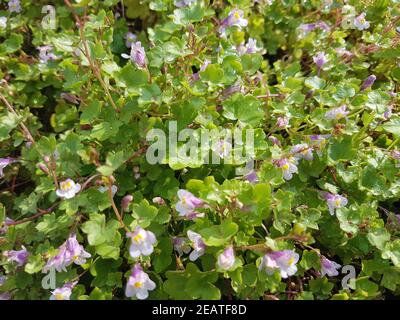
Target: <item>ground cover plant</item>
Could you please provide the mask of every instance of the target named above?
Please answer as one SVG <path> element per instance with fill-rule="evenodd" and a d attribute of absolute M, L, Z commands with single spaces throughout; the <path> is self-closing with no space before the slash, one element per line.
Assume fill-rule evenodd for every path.
<path fill-rule="evenodd" d="M 400 1 L 194 0 L 32 0 L 0 1 L 0 299 L 260 299 L 264 300 L 331 299 L 388 299 L 400 296 L 400 119 L 398 101 L 400 73 Z"/>

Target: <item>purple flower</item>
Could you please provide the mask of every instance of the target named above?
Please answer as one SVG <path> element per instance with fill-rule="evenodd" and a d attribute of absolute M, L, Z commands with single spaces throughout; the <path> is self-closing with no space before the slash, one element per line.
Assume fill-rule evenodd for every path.
<path fill-rule="evenodd" d="M 225 140 L 220 140 L 215 144 L 213 144 L 213 151 L 222 159 L 226 158 L 231 154 L 232 150 L 232 145 L 229 141 Z"/>
<path fill-rule="evenodd" d="M 153 246 L 156 242 L 156 238 L 153 232 L 147 231 L 141 227 L 137 226 L 133 232 L 126 233 L 128 237 L 130 237 L 132 242 L 129 251 L 132 258 L 136 258 L 141 255 L 148 256 L 152 253 L 154 249 Z"/>
<path fill-rule="evenodd" d="M 146 63 L 146 56 L 145 51 L 139 40 L 131 45 L 131 50 L 130 55 L 124 54 L 120 55 L 125 59 L 129 59 L 134 63 L 140 68 L 146 68 L 147 64 Z"/>
<path fill-rule="evenodd" d="M 60 189 L 57 189 L 56 192 L 57 196 L 61 197 L 62 198 L 70 199 L 74 197 L 81 189 L 81 185 L 79 184 L 75 184 L 75 183 L 72 179 L 68 179 L 60 183 Z"/>
<path fill-rule="evenodd" d="M 220 269 L 224 270 L 228 270 L 232 268 L 235 262 L 235 260 L 234 251 L 232 246 L 229 246 L 219 255 L 217 261 L 217 265 Z"/>
<path fill-rule="evenodd" d="M 100 186 L 99 188 L 98 186 L 98 191 L 102 192 L 100 193 L 104 193 L 107 192 L 108 194 L 109 187 L 107 186 Z M 114 197 L 118 190 L 118 187 L 116 185 L 112 185 L 111 188 L 111 192 L 113 197 Z"/>
<path fill-rule="evenodd" d="M 11 293 L 7 292 L 3 292 L 1 293 L 0 294 L 0 301 L 9 300 L 10 300 L 12 296 L 11 297 Z"/>
<path fill-rule="evenodd" d="M 277 124 L 278 128 L 281 128 L 282 129 L 287 127 L 289 123 L 289 118 L 285 116 L 281 116 L 277 118 Z"/>
<path fill-rule="evenodd" d="M 376 76 L 375 75 L 371 75 L 367 77 L 363 83 L 360 89 L 362 91 L 363 91 L 372 86 L 374 83 L 376 79 Z"/>
<path fill-rule="evenodd" d="M 235 9 L 233 9 L 233 10 L 229 12 L 228 17 L 224 19 L 221 23 L 220 33 L 224 33 L 225 32 L 225 28 L 231 26 L 236 26 L 240 28 L 245 27 L 249 24 L 248 23 L 247 19 L 244 18 L 244 14 L 243 10 Z"/>
<path fill-rule="evenodd" d="M 14 12 L 16 13 L 20 13 L 22 9 L 20 3 L 20 1 L 18 0 L 10 0 L 8 3 L 8 9 L 10 13 Z"/>
<path fill-rule="evenodd" d="M 268 139 L 273 143 L 271 144 L 280 146 L 281 144 L 279 140 L 279 139 L 274 136 L 269 136 Z"/>
<path fill-rule="evenodd" d="M 193 250 L 189 256 L 190 261 L 194 261 L 205 253 L 206 246 L 201 236 L 198 234 L 188 229 L 187 234 L 189 239 L 191 240 L 192 244 Z"/>
<path fill-rule="evenodd" d="M 392 150 L 390 154 L 392 158 L 398 161 L 396 164 L 396 167 L 399 168 L 400 168 L 400 151 L 396 150 Z"/>
<path fill-rule="evenodd" d="M 132 44 L 136 41 L 137 37 L 134 33 L 130 32 L 127 32 L 125 36 L 124 35 L 125 43 L 127 48 L 131 48 Z"/>
<path fill-rule="evenodd" d="M 134 296 L 138 299 L 142 300 L 148 298 L 148 291 L 153 291 L 156 287 L 156 285 L 143 270 L 140 264 L 138 262 L 134 267 L 126 285 L 125 295 L 128 297 L 132 297 Z"/>
<path fill-rule="evenodd" d="M 362 30 L 367 29 L 370 27 L 370 23 L 365 19 L 366 13 L 362 13 L 354 19 L 354 25 L 358 30 Z"/>
<path fill-rule="evenodd" d="M 180 217 L 181 216 L 186 216 L 191 213 L 197 208 L 202 207 L 204 204 L 203 200 L 200 199 L 196 197 L 191 193 L 188 191 L 181 189 L 177 193 L 179 200 L 176 205 L 176 209 L 178 212 Z"/>
<path fill-rule="evenodd" d="M 160 197 L 154 197 L 152 200 L 153 203 L 156 204 L 160 205 L 164 205 L 166 204 L 164 199 Z"/>
<path fill-rule="evenodd" d="M 292 179 L 293 175 L 293 173 L 297 173 L 298 172 L 297 167 L 297 161 L 295 158 L 291 157 L 289 158 L 284 158 L 276 160 L 273 161 L 273 162 L 277 167 L 282 169 L 283 171 L 283 176 L 285 180 L 289 180 Z"/>
<path fill-rule="evenodd" d="M 239 55 L 248 54 L 253 54 L 258 52 L 262 49 L 257 47 L 257 42 L 255 39 L 251 38 L 249 38 L 247 43 L 246 45 L 242 44 L 241 44 L 236 48 Z"/>
<path fill-rule="evenodd" d="M 320 258 L 321 264 L 321 276 L 324 276 L 325 274 L 330 277 L 337 276 L 339 273 L 337 269 L 341 268 L 341 265 L 335 262 L 328 259 L 322 255 Z"/>
<path fill-rule="evenodd" d="M 7 232 L 8 228 L 9 225 L 15 221 L 11 219 L 7 217 L 6 216 L 4 223 L 3 221 L 3 225 L 0 229 L 0 235 L 5 234 Z"/>
<path fill-rule="evenodd" d="M 211 61 L 207 59 L 206 58 L 200 67 L 200 70 L 192 75 L 192 81 L 198 81 L 200 78 L 199 72 L 203 72 L 204 71 L 205 71 L 207 67 L 211 62 Z"/>
<path fill-rule="evenodd" d="M 16 262 L 17 266 L 22 266 L 26 264 L 28 257 L 30 254 L 26 249 L 24 246 L 21 246 L 22 249 L 17 251 L 15 250 L 8 251 L 4 251 L 3 255 L 6 257 L 8 262 Z"/>
<path fill-rule="evenodd" d="M 47 63 L 49 60 L 52 61 L 56 60 L 58 57 L 52 52 L 53 48 L 51 45 L 47 45 L 43 46 L 40 46 L 36 48 L 39 50 L 39 59 L 41 63 Z"/>
<path fill-rule="evenodd" d="M 182 255 L 183 253 L 188 254 L 191 250 L 190 246 L 186 244 L 186 240 L 188 239 L 181 237 L 172 237 L 173 246 L 175 251 L 177 251 L 179 255 Z"/>
<path fill-rule="evenodd" d="M 254 171 L 252 171 L 244 177 L 247 181 L 253 184 L 256 183 L 260 182 L 259 181 L 257 173 Z"/>
<path fill-rule="evenodd" d="M 121 201 L 121 208 L 123 212 L 124 210 L 124 212 L 128 211 L 129 204 L 133 201 L 133 196 L 131 195 L 126 195 L 126 197 L 125 195 Z"/>
<path fill-rule="evenodd" d="M 322 21 L 320 21 L 315 23 L 303 24 L 299 25 L 298 30 L 300 37 L 305 37 L 309 32 L 314 30 L 316 29 L 320 29 L 327 32 L 330 31 L 330 27 L 324 22 Z"/>
<path fill-rule="evenodd" d="M 15 160 L 11 158 L 0 158 L 0 177 L 3 177 L 4 175 L 3 171 L 5 167 L 9 165 L 10 164 L 15 162 Z"/>
<path fill-rule="evenodd" d="M 343 105 L 339 107 L 326 112 L 325 115 L 326 118 L 330 120 L 338 120 L 346 117 L 349 113 L 349 111 L 346 111 L 347 106 L 345 105 Z"/>
<path fill-rule="evenodd" d="M 313 57 L 313 60 L 316 65 L 318 71 L 318 75 L 319 74 L 322 68 L 328 61 L 327 57 L 326 57 L 325 53 L 321 52 L 320 51 L 317 55 Z"/>
<path fill-rule="evenodd" d="M 53 291 L 51 293 L 53 294 L 50 296 L 50 300 L 70 300 L 70 297 L 72 293 L 72 289 L 74 288 L 77 283 L 77 280 L 76 282 L 70 283 L 66 283 L 63 287 L 59 288 L 57 288 Z"/>
<path fill-rule="evenodd" d="M 392 115 L 393 105 L 388 105 L 386 110 L 383 115 L 383 117 L 386 119 L 384 120 L 388 120 Z"/>
<path fill-rule="evenodd" d="M 264 256 L 260 265 L 259 266 L 259 270 L 263 269 L 270 275 L 274 274 L 275 270 L 278 269 L 282 278 L 287 278 L 293 275 L 297 272 L 297 268 L 296 264 L 299 259 L 299 254 L 292 250 L 284 250 L 282 251 L 277 251 L 268 253 Z"/>
<path fill-rule="evenodd" d="M 86 263 L 86 259 L 92 257 L 89 253 L 85 251 L 83 246 L 79 244 L 76 238 L 76 235 L 72 235 L 59 247 L 57 255 L 49 259 L 42 271 L 46 273 L 53 268 L 59 272 L 63 271 L 67 271 L 66 267 L 74 263 L 77 265 L 81 265 Z"/>
<path fill-rule="evenodd" d="M 325 199 L 326 199 L 329 211 L 330 214 L 333 215 L 335 214 L 335 209 L 340 208 L 346 206 L 348 202 L 347 198 L 344 197 L 340 195 L 330 194 L 332 193 L 326 193 L 325 195 Z"/>
<path fill-rule="evenodd" d="M 313 158 L 312 148 L 305 143 L 301 143 L 303 144 L 298 144 L 292 147 L 291 152 L 296 158 L 300 159 L 304 159 L 312 162 Z"/>

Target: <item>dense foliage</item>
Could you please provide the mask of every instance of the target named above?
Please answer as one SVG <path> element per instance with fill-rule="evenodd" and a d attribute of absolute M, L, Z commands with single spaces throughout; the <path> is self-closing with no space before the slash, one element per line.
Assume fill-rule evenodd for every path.
<path fill-rule="evenodd" d="M 400 9 L 398 0 L 345 1 L 291 0 L 123 0 L 54 0 L 3 0 L 0 4 L 0 251 L 0 295 L 2 299 L 386 299 L 400 294 L 400 117 L 398 103 L 400 72 Z M 152 128 L 167 133 L 176 120 L 176 131 L 191 127 L 197 142 L 205 130 L 254 132 L 253 150 L 254 170 L 238 175 L 246 160 L 207 165 L 196 159 L 161 153 L 161 163 L 150 162 L 147 155 L 153 143 L 147 136 Z M 212 152 L 226 159 L 233 145 L 212 135 L 210 139 L 218 142 Z M 185 141 L 179 141 L 177 149 L 185 148 Z M 54 274 L 55 286 L 47 285 Z"/>

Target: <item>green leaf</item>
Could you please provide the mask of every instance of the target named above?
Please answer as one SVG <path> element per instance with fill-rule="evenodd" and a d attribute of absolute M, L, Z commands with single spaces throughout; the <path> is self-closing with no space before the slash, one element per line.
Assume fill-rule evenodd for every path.
<path fill-rule="evenodd" d="M 206 245 L 211 246 L 221 246 L 227 243 L 231 237 L 235 235 L 239 229 L 238 225 L 236 223 L 232 222 L 228 219 L 222 222 L 222 224 L 213 226 L 199 231 L 203 238 Z"/>

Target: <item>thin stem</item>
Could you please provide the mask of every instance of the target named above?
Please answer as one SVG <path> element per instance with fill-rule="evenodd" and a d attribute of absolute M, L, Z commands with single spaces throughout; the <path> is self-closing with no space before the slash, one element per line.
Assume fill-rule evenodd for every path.
<path fill-rule="evenodd" d="M 29 130 L 22 121 L 20 124 L 20 126 L 25 136 L 30 142 L 34 144 L 36 143 L 32 135 Z M 19 116 L 18 114 L 13 107 L 4 96 L 0 93 L 0 98 L 6 106 L 8 110 L 12 113 L 17 116 Z"/>
<path fill-rule="evenodd" d="M 108 188 L 108 193 L 111 204 L 115 214 L 118 220 L 121 225 L 125 230 L 126 232 L 130 232 L 130 231 L 127 227 L 123 221 L 121 216 L 115 204 L 113 197 L 112 189 L 112 185 L 113 184 L 109 183 Z"/>

